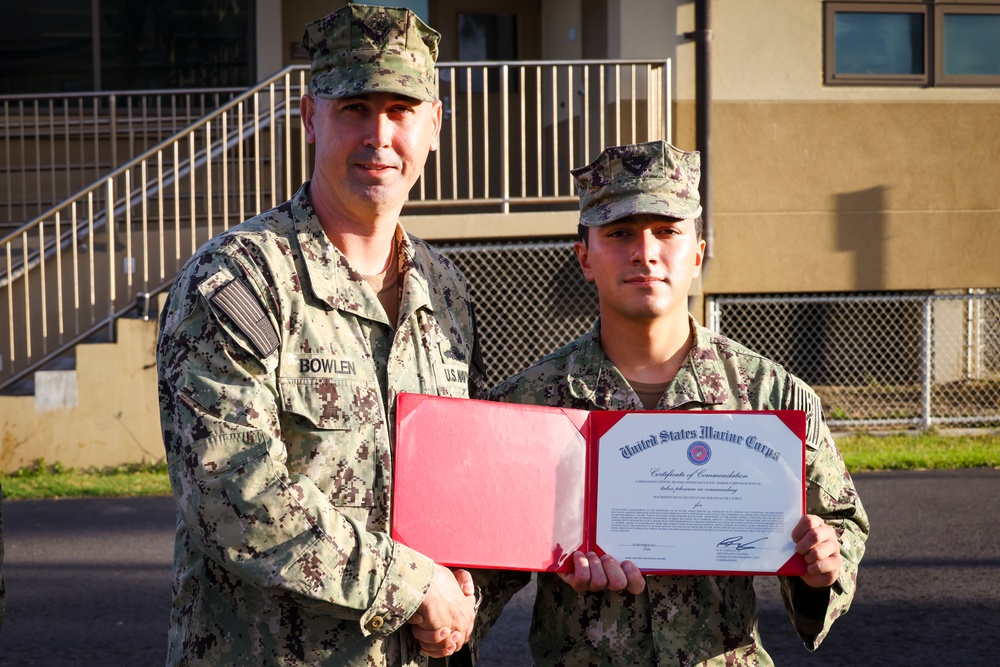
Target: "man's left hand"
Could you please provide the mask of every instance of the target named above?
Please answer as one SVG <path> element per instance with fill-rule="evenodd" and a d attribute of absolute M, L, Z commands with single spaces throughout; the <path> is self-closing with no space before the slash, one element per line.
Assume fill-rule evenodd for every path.
<path fill-rule="evenodd" d="M 433 658 L 443 658 L 451 655 L 461 648 L 469 639 L 472 628 L 471 624 L 464 632 L 448 627 L 437 627 L 421 613 L 417 612 L 408 620 L 412 633 L 420 645 L 423 653 Z M 471 575 L 467 570 L 455 569 L 452 573 L 463 594 L 474 604 L 475 590 L 475 585 Z"/>
<path fill-rule="evenodd" d="M 813 588 L 828 588 L 839 578 L 842 565 L 842 558 L 840 552 L 840 544 L 834 528 L 815 515 L 804 515 L 792 531 L 792 538 L 795 543 L 797 552 L 803 556 L 807 565 L 807 574 L 800 576 L 804 583 Z"/>

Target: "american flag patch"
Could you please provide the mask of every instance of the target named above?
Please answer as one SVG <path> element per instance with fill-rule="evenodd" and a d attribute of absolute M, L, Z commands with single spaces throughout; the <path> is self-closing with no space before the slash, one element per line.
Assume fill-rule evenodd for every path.
<path fill-rule="evenodd" d="M 252 293 L 242 282 L 235 279 L 222 286 L 211 298 L 212 303 L 224 312 L 249 339 L 263 357 L 267 357 L 277 349 L 279 342 L 275 331 Z"/>

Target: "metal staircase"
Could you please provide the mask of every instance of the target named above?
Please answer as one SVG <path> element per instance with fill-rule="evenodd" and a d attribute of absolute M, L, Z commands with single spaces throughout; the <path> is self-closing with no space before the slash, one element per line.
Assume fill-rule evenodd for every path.
<path fill-rule="evenodd" d="M 114 341 L 116 320 L 123 317 L 155 317 L 155 296 L 167 289 L 183 263 L 211 236 L 285 200 L 311 172 L 310 153 L 299 118 L 299 101 L 308 84 L 308 66 L 292 66 L 235 97 L 181 131 L 142 152 L 57 205 L 0 238 L 0 309 L 8 324 L 0 330 L 0 391 L 9 391 L 14 384 L 66 355 L 75 345 L 95 336 Z M 439 63 L 438 78 L 444 113 L 440 150 L 433 155 L 411 195 L 408 207 L 466 213 L 485 207 L 509 213 L 515 207 L 576 206 L 576 197 L 567 169 L 590 160 L 604 145 L 669 138 L 670 61 L 524 61 L 515 63 Z"/>

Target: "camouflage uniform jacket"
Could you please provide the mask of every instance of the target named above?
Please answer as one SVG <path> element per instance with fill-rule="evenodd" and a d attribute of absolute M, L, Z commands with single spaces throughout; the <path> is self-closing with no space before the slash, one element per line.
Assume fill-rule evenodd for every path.
<path fill-rule="evenodd" d="M 535 665 L 752 666 L 773 665 L 757 634 L 757 609 L 752 576 L 648 576 L 645 592 L 637 596 L 624 592 L 577 593 L 554 574 L 539 574 L 530 639 Z M 806 385 L 774 363 L 740 345 L 693 323 L 695 342 L 689 356 L 660 399 L 656 410 L 683 410 L 800 409 L 807 411 L 807 512 L 821 517 L 838 530 L 844 564 L 840 579 L 829 592 L 814 593 L 796 577 L 781 579 L 782 597 L 795 628 L 808 649 L 813 650 L 823 640 L 834 620 L 848 609 L 855 590 L 857 570 L 868 531 L 868 520 L 823 417 L 819 399 Z M 600 347 L 598 323 L 590 332 L 491 390 L 490 399 L 592 410 L 643 410 L 640 400 Z M 499 613 L 500 607 L 525 581 L 524 573 L 488 574 L 476 572 L 486 597 L 480 609 L 480 623 L 487 627 Z"/>
<path fill-rule="evenodd" d="M 472 308 L 464 279 L 450 261 L 398 228 L 401 298 L 398 325 L 393 331 L 374 292 L 324 234 L 310 202 L 306 183 L 291 200 L 212 239 L 183 267 L 171 290 L 161 320 L 158 359 L 161 420 L 171 484 L 178 506 L 168 664 L 180 665 L 427 665 L 405 622 L 416 611 L 430 585 L 434 564 L 430 559 L 390 539 L 394 406 L 399 391 L 468 397 L 475 340 Z"/>

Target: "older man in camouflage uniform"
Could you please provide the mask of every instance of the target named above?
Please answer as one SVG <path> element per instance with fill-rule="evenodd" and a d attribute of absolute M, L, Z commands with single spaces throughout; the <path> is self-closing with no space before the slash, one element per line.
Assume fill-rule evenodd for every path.
<path fill-rule="evenodd" d="M 777 364 L 728 339 L 699 326 L 686 311 L 690 285 L 699 274 L 705 246 L 701 237 L 698 187 L 700 164 L 698 153 L 684 153 L 663 142 L 608 148 L 594 163 L 573 171 L 581 198 L 580 239 L 574 246 L 585 277 L 597 284 L 601 316 L 590 332 L 490 391 L 494 400 L 593 410 L 804 410 L 807 415 L 807 512 L 791 535 L 808 565 L 808 575 L 781 579 L 781 593 L 793 624 L 808 649 L 817 648 L 835 619 L 848 610 L 855 589 L 857 570 L 868 531 L 868 520 L 822 415 L 819 398 L 808 387 Z M 772 664 L 760 641 L 752 576 L 643 576 L 632 563 L 577 552 L 572 574 L 539 574 L 530 639 L 535 665 L 705 665 L 729 667 Z M 500 604 L 525 581 L 523 573 L 482 579 L 488 597 L 479 614 L 487 623 L 498 615 Z"/>
<path fill-rule="evenodd" d="M 312 56 L 311 95 L 303 95 L 301 112 L 307 139 L 316 146 L 314 175 L 290 200 L 209 241 L 180 271 L 162 314 L 158 358 L 161 417 L 171 483 L 178 507 L 168 665 L 314 665 L 417 666 L 428 662 L 411 630 L 422 629 L 427 654 L 448 656 L 468 638 L 476 611 L 468 573 L 452 572 L 390 538 L 394 405 L 400 391 L 469 397 L 480 385 L 472 304 L 462 275 L 447 259 L 400 227 L 399 212 L 429 153 L 437 147 L 441 113 L 433 74 L 439 36 L 408 10 L 352 4 L 307 26 L 303 43 Z"/>

